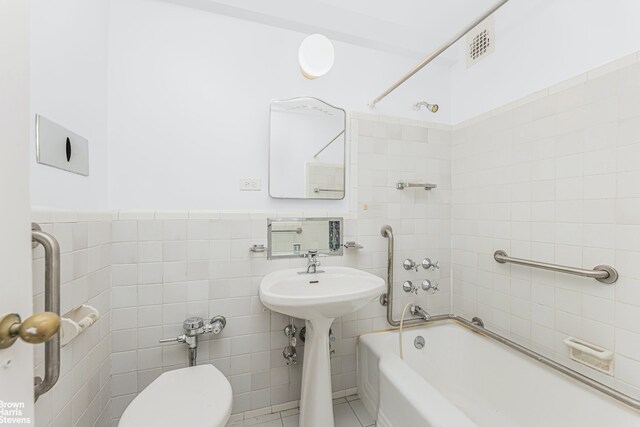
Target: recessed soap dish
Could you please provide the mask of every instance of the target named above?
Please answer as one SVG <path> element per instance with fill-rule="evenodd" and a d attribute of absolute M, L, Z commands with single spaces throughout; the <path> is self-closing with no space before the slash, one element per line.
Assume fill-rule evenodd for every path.
<path fill-rule="evenodd" d="M 572 337 L 564 338 L 564 342 L 570 349 L 570 358 L 577 362 L 609 375 L 613 376 L 614 362 L 614 356 L 613 352 L 580 339 Z"/>

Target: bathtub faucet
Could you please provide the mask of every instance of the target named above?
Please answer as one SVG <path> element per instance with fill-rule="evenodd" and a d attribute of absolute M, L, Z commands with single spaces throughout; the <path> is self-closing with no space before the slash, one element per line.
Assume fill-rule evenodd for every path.
<path fill-rule="evenodd" d="M 412 305 L 410 308 L 410 313 L 414 316 L 418 316 L 424 319 L 424 320 L 428 320 L 432 317 L 431 316 L 428 312 L 417 305 Z"/>

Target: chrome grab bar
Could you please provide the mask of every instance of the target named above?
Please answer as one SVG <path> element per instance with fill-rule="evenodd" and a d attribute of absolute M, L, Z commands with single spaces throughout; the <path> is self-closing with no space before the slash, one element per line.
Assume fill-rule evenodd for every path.
<path fill-rule="evenodd" d="M 38 224 L 32 222 L 32 241 L 43 246 L 45 253 L 45 311 L 54 313 L 60 316 L 60 247 L 56 239 L 51 235 L 42 231 Z M 57 383 L 60 372 L 60 331 L 55 336 L 45 343 L 45 372 L 44 379 L 37 377 L 34 379 L 35 385 L 34 393 L 36 402 L 40 396 L 48 391 Z"/>
<path fill-rule="evenodd" d="M 436 188 L 437 188 L 437 184 L 423 183 L 412 183 L 400 181 L 396 183 L 396 189 L 400 190 L 404 190 L 406 188 L 423 188 L 426 190 L 430 190 Z"/>
<path fill-rule="evenodd" d="M 499 250 L 494 253 L 494 259 L 499 263 L 509 263 L 543 269 L 551 271 L 575 275 L 595 279 L 601 283 L 612 284 L 616 282 L 619 276 L 616 269 L 608 265 L 598 265 L 592 270 L 572 267 L 524 259 L 511 257 L 503 250 Z"/>
<path fill-rule="evenodd" d="M 271 233 L 292 233 L 301 234 L 303 231 L 301 227 L 297 227 L 299 228 L 291 229 L 272 229 Z"/>
<path fill-rule="evenodd" d="M 315 188 L 314 189 L 314 193 L 327 192 L 343 192 L 343 189 L 328 189 L 317 187 Z"/>

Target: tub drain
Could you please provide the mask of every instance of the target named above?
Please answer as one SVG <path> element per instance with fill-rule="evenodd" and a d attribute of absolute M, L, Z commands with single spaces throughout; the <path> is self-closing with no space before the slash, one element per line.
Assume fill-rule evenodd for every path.
<path fill-rule="evenodd" d="M 414 340 L 414 346 L 418 349 L 422 349 L 425 345 L 425 339 L 421 336 L 417 336 Z"/>

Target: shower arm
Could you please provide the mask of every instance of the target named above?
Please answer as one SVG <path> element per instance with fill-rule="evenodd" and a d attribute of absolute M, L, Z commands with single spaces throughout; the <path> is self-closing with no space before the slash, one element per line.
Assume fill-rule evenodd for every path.
<path fill-rule="evenodd" d="M 426 57 L 399 80 L 387 89 L 369 104 L 369 108 L 374 108 L 378 102 L 379 102 L 400 86 L 419 71 L 431 62 L 475 27 L 485 19 L 492 14 L 510 0 L 500 0 L 493 6 L 487 10 L 479 17 L 473 21 L 441 46 Z"/>

